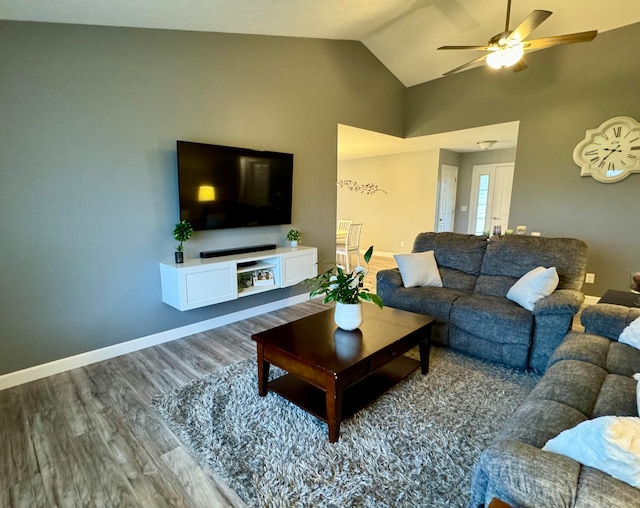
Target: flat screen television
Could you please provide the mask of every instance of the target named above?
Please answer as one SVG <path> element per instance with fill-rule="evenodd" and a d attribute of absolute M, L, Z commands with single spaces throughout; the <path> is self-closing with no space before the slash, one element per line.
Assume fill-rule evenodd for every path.
<path fill-rule="evenodd" d="M 189 221 L 194 230 L 224 229 L 287 224 L 291 224 L 293 164 L 293 154 L 255 150 L 177 140 L 177 149 L 180 219 Z"/>

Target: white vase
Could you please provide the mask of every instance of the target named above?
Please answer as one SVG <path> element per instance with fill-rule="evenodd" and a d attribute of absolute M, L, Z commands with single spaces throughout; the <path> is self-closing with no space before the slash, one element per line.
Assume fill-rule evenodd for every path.
<path fill-rule="evenodd" d="M 347 331 L 351 331 L 356 329 L 361 325 L 363 320 L 362 311 L 362 303 L 349 304 L 338 302 L 336 304 L 334 315 L 334 320 L 338 327 Z"/>
<path fill-rule="evenodd" d="M 294 240 L 290 241 L 290 246 L 293 248 L 297 247 L 298 243 L 298 241 L 297 240 Z"/>

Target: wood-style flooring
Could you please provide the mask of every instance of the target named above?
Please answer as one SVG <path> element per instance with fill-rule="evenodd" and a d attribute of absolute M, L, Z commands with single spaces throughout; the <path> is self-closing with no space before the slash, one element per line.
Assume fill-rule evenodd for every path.
<path fill-rule="evenodd" d="M 197 461 L 166 425 L 149 403 L 156 393 L 181 386 L 220 367 L 255 355 L 255 345 L 250 338 L 252 334 L 325 309 L 318 299 L 260 316 L 5 390 L 0 393 L 0 507 L 173 507 L 245 507 L 236 494 Z M 368 288 L 375 289 L 375 273 L 380 269 L 395 266 L 393 259 L 374 256 L 367 279 Z"/>

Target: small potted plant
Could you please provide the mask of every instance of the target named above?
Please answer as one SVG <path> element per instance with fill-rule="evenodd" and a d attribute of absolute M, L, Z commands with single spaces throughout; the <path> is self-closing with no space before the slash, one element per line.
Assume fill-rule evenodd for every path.
<path fill-rule="evenodd" d="M 191 225 L 187 220 L 183 220 L 176 225 L 173 232 L 174 238 L 177 241 L 181 243 L 176 247 L 175 258 L 175 263 L 183 263 L 184 259 L 183 250 L 183 242 L 189 240 L 193 234 L 193 230 Z"/>
<path fill-rule="evenodd" d="M 290 240 L 291 247 L 297 247 L 297 243 L 301 238 L 301 234 L 300 230 L 296 228 L 293 228 L 288 231 L 286 238 L 289 242 Z"/>
<path fill-rule="evenodd" d="M 363 286 L 363 281 L 367 273 L 367 268 L 358 266 L 351 273 L 344 271 L 340 266 L 333 266 L 327 271 L 305 281 L 310 290 L 310 297 L 324 294 L 323 303 L 336 302 L 334 320 L 340 329 L 351 331 L 359 327 L 362 322 L 362 301 L 372 302 L 382 309 L 383 303 L 380 297 Z M 365 252 L 364 259 L 367 267 L 373 253 L 373 245 Z"/>

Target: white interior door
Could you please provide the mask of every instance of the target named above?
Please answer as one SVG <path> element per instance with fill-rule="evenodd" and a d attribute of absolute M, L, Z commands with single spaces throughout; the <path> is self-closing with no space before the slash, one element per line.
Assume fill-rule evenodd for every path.
<path fill-rule="evenodd" d="M 453 232 L 455 216 L 455 206 L 457 186 L 458 167 L 446 165 L 442 165 L 440 171 L 438 186 L 438 195 L 437 199 L 438 207 L 438 211 L 436 217 L 437 224 L 435 226 L 436 232 Z"/>
<path fill-rule="evenodd" d="M 494 226 L 500 225 L 503 234 L 507 228 L 510 208 L 514 169 L 514 163 L 477 165 L 473 167 L 471 196 L 470 197 L 470 208 L 468 232 L 477 235 L 492 233 Z"/>

